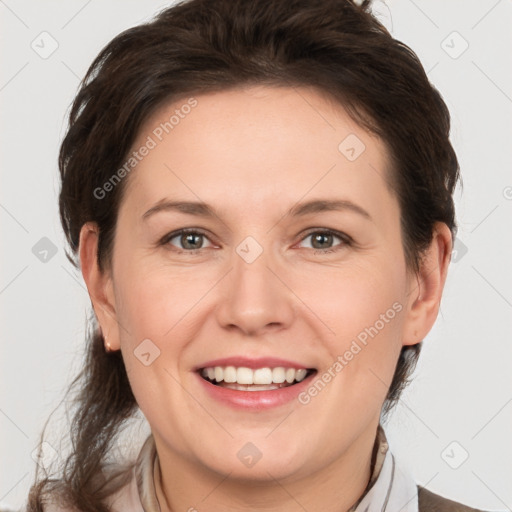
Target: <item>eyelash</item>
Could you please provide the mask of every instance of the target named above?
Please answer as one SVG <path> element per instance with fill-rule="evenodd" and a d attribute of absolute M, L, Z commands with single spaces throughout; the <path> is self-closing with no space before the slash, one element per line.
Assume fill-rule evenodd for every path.
<path fill-rule="evenodd" d="M 311 250 L 322 252 L 326 254 L 340 250 L 344 247 L 353 245 L 353 239 L 344 233 L 335 230 L 323 228 L 314 228 L 316 229 L 309 230 L 300 241 L 301 242 L 313 234 L 318 234 L 333 235 L 341 240 L 343 242 L 336 246 L 325 249 L 319 249 L 311 248 Z M 183 228 L 183 229 L 167 234 L 159 241 L 159 245 L 166 246 L 170 245 L 169 243 L 172 239 L 185 234 L 196 234 L 208 238 L 207 234 L 200 229 L 192 228 Z M 187 250 L 174 248 L 173 250 L 179 254 L 186 253 L 190 255 L 196 255 L 205 248 Z"/>

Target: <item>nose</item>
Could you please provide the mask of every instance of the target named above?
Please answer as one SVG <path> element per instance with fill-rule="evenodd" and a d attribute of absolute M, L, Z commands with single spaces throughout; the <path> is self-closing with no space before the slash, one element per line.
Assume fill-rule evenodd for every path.
<path fill-rule="evenodd" d="M 292 290 L 287 285 L 283 271 L 264 250 L 254 261 L 246 260 L 234 250 L 233 255 L 233 268 L 223 280 L 220 302 L 216 310 L 218 323 L 225 329 L 241 331 L 244 335 L 251 336 L 262 335 L 289 327 L 293 321 L 295 308 L 294 303 L 295 297 Z"/>

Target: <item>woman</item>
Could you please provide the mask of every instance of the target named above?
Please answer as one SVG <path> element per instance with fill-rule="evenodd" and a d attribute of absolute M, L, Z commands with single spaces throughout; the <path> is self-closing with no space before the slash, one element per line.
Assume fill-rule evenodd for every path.
<path fill-rule="evenodd" d="M 347 0 L 217 0 L 189 0 L 163 11 L 150 23 L 126 31 L 111 41 L 91 66 L 70 112 L 70 125 L 60 151 L 60 216 L 71 250 L 69 257 L 83 273 L 95 312 L 86 365 L 78 381 L 78 405 L 71 432 L 73 449 L 58 480 L 41 479 L 31 490 L 27 510 L 43 509 L 92 511 L 261 510 L 394 511 L 475 510 L 419 488 L 391 454 L 379 419 L 393 408 L 417 361 L 422 341 L 436 320 L 456 229 L 452 193 L 458 178 L 458 163 L 449 139 L 449 113 L 412 50 L 392 38 L 370 13 L 367 0 L 361 6 Z M 115 466 L 110 455 L 123 426 L 140 409 L 152 429 L 133 467 Z"/>

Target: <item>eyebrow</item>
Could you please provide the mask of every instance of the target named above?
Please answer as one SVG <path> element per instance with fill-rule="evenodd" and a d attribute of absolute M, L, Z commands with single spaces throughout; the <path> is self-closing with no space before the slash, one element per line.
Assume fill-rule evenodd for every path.
<path fill-rule="evenodd" d="M 296 204 L 285 214 L 294 217 L 298 217 L 316 213 L 331 211 L 350 211 L 360 215 L 368 220 L 372 220 L 370 214 L 360 206 L 348 200 L 327 200 L 320 199 Z M 147 220 L 151 216 L 159 212 L 168 211 L 176 211 L 187 214 L 207 218 L 220 217 L 214 208 L 206 203 L 202 202 L 188 201 L 174 201 L 163 199 L 148 210 L 142 216 L 143 220 Z"/>

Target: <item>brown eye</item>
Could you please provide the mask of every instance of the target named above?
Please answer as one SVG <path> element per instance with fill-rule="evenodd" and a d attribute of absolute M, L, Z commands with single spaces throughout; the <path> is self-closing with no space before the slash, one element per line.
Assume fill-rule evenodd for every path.
<path fill-rule="evenodd" d="M 166 235 L 161 241 L 161 245 L 170 245 L 176 247 L 177 252 L 193 252 L 204 248 L 204 241 L 208 240 L 205 234 L 199 231 L 190 229 L 191 230 L 183 229 Z"/>
<path fill-rule="evenodd" d="M 342 233 L 330 230 L 316 230 L 308 233 L 302 240 L 303 241 L 309 239 L 311 240 L 311 245 L 309 248 L 316 250 L 323 250 L 331 252 L 337 249 L 350 244 L 350 238 Z M 341 243 L 333 245 L 337 238 Z"/>
<path fill-rule="evenodd" d="M 179 240 L 183 248 L 188 249 L 197 249 L 201 248 L 202 244 L 202 234 L 186 233 L 179 236 Z"/>

